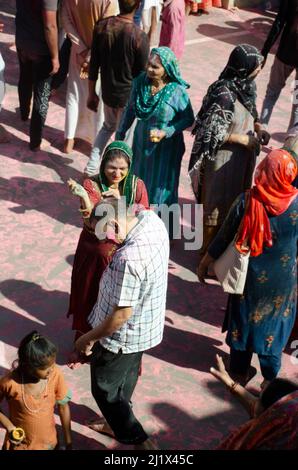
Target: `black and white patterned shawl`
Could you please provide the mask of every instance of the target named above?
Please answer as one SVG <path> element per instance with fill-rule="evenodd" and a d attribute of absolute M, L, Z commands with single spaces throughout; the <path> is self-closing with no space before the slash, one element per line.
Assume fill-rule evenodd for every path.
<path fill-rule="evenodd" d="M 252 115 L 257 120 L 258 116 L 256 108 L 256 86 L 254 80 L 249 77 L 263 61 L 263 57 L 256 47 L 245 44 L 237 46 L 232 52 L 225 68 L 217 81 L 210 86 L 205 97 L 204 96 L 202 107 L 197 115 L 195 127 L 193 132 L 195 139 L 192 150 L 189 166 L 189 173 L 194 193 L 198 197 L 201 169 L 204 159 L 208 159 L 214 161 L 218 150 L 223 143 L 233 120 L 235 104 L 237 98 Z"/>

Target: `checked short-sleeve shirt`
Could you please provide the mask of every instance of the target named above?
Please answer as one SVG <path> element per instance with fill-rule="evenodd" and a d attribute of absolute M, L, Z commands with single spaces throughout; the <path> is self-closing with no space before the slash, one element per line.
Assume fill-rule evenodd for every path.
<path fill-rule="evenodd" d="M 123 353 L 133 353 L 147 350 L 159 344 L 162 340 L 164 324 L 167 284 L 169 249 L 169 240 L 167 231 L 164 224 L 154 212 L 145 210 L 138 215 L 139 222 L 129 233 L 124 243 L 116 252 L 110 264 L 103 274 L 100 282 L 98 298 L 93 310 L 89 316 L 88 321 L 93 328 L 97 326 L 104 321 L 106 317 L 112 313 L 115 306 L 124 307 L 132 307 L 133 313 L 126 323 L 117 331 L 110 336 L 100 339 L 101 346 L 116 353 L 121 349 Z"/>

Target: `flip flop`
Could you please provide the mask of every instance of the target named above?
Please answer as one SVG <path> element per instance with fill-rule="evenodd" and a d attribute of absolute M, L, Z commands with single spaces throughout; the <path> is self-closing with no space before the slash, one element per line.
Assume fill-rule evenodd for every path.
<path fill-rule="evenodd" d="M 108 425 L 105 419 L 103 417 L 101 418 L 96 418 L 96 419 L 85 422 L 85 425 L 90 429 L 94 431 L 112 438 L 115 438 L 115 436 L 113 432 L 110 428 L 104 430 L 105 427 L 108 426 Z"/>

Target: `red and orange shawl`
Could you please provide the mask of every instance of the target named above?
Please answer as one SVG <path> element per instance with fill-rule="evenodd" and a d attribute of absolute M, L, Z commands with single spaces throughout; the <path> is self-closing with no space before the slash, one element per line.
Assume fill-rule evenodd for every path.
<path fill-rule="evenodd" d="M 263 412 L 260 416 L 249 421 L 236 430 L 221 443 L 217 450 L 298 450 L 298 390 L 284 397 Z"/>
<path fill-rule="evenodd" d="M 283 149 L 279 149 L 271 151 L 258 166 L 255 173 L 255 183 L 252 189 L 248 191 L 248 203 L 238 235 L 236 246 L 240 252 L 246 243 L 250 249 L 250 256 L 257 256 L 261 254 L 263 250 L 263 246 L 271 247 L 273 243 L 268 213 L 272 215 L 277 216 L 285 212 L 298 194 L 298 190 L 291 185 L 297 175 L 297 164 L 294 158 L 290 153 Z"/>

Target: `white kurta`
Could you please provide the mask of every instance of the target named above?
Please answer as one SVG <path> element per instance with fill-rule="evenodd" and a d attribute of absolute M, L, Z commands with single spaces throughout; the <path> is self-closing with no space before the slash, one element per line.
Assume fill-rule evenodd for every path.
<path fill-rule="evenodd" d="M 5 85 L 4 74 L 5 64 L 1 54 L 0 52 L 0 111 L 1 109 L 2 103 L 4 98 L 5 90 Z"/>
<path fill-rule="evenodd" d="M 77 49 L 76 44 L 72 43 L 71 53 L 69 65 L 69 71 L 67 87 L 66 102 L 65 135 L 65 139 L 79 138 L 83 139 L 93 144 L 95 138 L 104 121 L 103 104 L 101 98 L 97 113 L 92 111 L 87 108 L 88 90 L 88 79 L 81 80 L 80 75 L 80 68 L 77 62 Z M 97 81 L 97 91 L 100 97 L 100 80 Z"/>
<path fill-rule="evenodd" d="M 71 139 L 75 137 L 81 138 L 93 144 L 96 135 L 103 123 L 103 104 L 99 105 L 97 113 L 87 109 L 88 89 L 88 79 L 82 80 L 80 77 L 80 64 L 86 59 L 90 59 L 90 52 L 92 41 L 93 28 L 98 20 L 114 14 L 115 6 L 115 0 L 64 0 L 62 4 L 61 17 L 62 26 L 70 39 L 72 44 L 69 66 L 69 71 L 66 102 L 65 139 Z M 101 97 L 100 87 L 98 82 L 97 91 Z"/>

